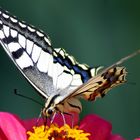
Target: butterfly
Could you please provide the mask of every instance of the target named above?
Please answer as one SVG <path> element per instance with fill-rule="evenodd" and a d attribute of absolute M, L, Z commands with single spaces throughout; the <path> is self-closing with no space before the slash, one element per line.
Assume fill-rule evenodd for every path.
<path fill-rule="evenodd" d="M 123 58 L 114 64 L 105 69 L 101 66 L 92 68 L 84 64 L 80 64 L 70 55 L 62 48 L 53 48 L 51 44 L 50 38 L 42 31 L 20 20 L 16 17 L 12 15 L 7 11 L 0 9 L 0 43 L 3 48 L 18 69 L 26 79 L 42 97 L 46 99 L 44 110 L 43 108 L 42 114 L 47 117 L 50 117 L 54 112 L 69 113 L 74 112 L 79 113 L 82 111 L 82 107 L 81 103 L 79 99 L 82 98 L 89 101 L 94 101 L 99 97 L 103 97 L 109 90 L 117 86 L 126 82 L 126 78 L 127 72 L 125 67 L 119 65 L 128 59 L 140 53 L 140 50 L 137 51 Z"/>

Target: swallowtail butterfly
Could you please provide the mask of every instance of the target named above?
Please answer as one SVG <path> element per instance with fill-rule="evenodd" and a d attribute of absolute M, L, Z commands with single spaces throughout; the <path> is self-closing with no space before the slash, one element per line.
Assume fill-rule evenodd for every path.
<path fill-rule="evenodd" d="M 129 58 L 139 53 L 140 53 L 140 50 L 122 59 L 104 70 L 99 70 L 103 67 L 98 67 L 92 68 L 84 64 L 80 64 L 62 48 L 56 49 L 52 48 L 50 40 L 48 36 L 41 31 L 30 25 L 29 25 L 13 16 L 8 12 L 0 9 L 0 41 L 1 45 L 4 49 L 10 58 L 23 75 L 27 80 L 37 91 L 46 101 L 45 106 L 42 112 L 44 116 L 50 117 L 54 112 L 59 112 L 66 113 L 75 112 L 80 113 L 82 109 L 82 106 L 78 98 L 84 98 L 85 100 L 94 101 L 98 97 L 102 97 L 111 89 L 127 81 L 125 79 L 127 73 L 125 67 L 120 67 L 119 64 L 120 64 Z"/>

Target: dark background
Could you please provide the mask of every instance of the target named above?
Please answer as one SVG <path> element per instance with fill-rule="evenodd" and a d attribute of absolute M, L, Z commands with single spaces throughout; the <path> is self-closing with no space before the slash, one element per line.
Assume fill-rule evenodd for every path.
<path fill-rule="evenodd" d="M 73 55 L 80 63 L 86 63 L 91 66 L 101 65 L 108 66 L 128 54 L 140 48 L 140 0 L 135 0 L 131 1 L 127 0 L 78 0 L 31 0 L 0 0 L 1 7 L 9 11 L 21 19 L 31 24 L 32 24 L 48 33 L 52 41 L 53 47 L 63 47 L 68 53 Z M 99 115 L 113 124 L 113 133 L 117 133 L 128 139 L 132 139 L 140 135 L 140 79 L 140 55 L 124 63 L 129 73 L 127 79 L 128 83 L 114 89 L 104 98 L 100 99 L 93 103 L 83 101 L 83 111 L 81 114 L 81 118 L 90 113 L 94 113 Z M 0 111 L 5 111 L 17 114 L 22 118 L 26 118 L 37 117 L 40 112 L 40 106 L 31 101 L 25 99 L 14 95 L 12 90 L 16 87 L 21 94 L 27 95 L 41 102 L 41 98 L 27 82 L 9 59 L 1 47 L 0 50 Z"/>

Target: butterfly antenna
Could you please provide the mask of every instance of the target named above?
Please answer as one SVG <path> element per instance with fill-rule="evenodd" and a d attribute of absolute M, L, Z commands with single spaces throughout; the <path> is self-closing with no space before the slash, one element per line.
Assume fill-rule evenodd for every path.
<path fill-rule="evenodd" d="M 16 88 L 15 90 L 14 88 L 14 94 L 24 98 L 32 101 L 42 106 L 44 105 L 42 104 L 36 100 L 32 98 L 18 93 Z"/>

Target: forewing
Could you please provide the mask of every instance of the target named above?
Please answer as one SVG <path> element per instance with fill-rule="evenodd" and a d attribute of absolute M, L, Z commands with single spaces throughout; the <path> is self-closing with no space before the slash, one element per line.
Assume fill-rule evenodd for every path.
<path fill-rule="evenodd" d="M 11 59 L 24 76 L 31 84 L 36 89 L 40 92 L 43 97 L 47 98 L 47 89 L 51 84 L 52 86 L 52 78 L 47 74 L 49 64 L 51 65 L 53 62 L 53 58 L 52 53 L 53 49 L 52 49 L 50 41 L 47 35 L 45 35 L 42 31 L 38 30 L 34 27 L 25 23 L 25 22 L 19 20 L 15 17 L 11 15 L 6 11 L 0 9 L 0 42 L 4 49 L 7 53 Z"/>
<path fill-rule="evenodd" d="M 91 77 L 95 76 L 100 67 L 90 68 L 86 65 L 78 63 L 73 57 L 69 55 L 62 49 L 54 49 L 51 47 L 51 43 L 48 36 L 41 31 L 32 26 L 25 23 L 25 22 L 21 21 L 14 16 L 10 15 L 7 11 L 0 9 L 0 42 L 6 52 L 14 63 L 24 76 L 30 83 L 43 97 L 48 98 L 49 96 L 53 96 L 57 94 L 61 95 L 61 100 L 63 100 L 74 90 L 84 83 L 88 81 Z"/>

